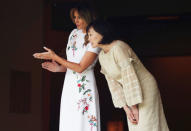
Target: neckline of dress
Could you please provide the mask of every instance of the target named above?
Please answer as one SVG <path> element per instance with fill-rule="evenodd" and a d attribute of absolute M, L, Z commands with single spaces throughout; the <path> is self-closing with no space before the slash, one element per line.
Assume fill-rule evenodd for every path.
<path fill-rule="evenodd" d="M 105 55 L 110 54 L 110 53 L 114 48 L 114 47 L 118 45 L 118 43 L 115 43 L 110 49 L 109 51 L 105 53 L 103 49 L 102 50 L 103 54 Z M 117 41 L 116 39 L 115 42 Z"/>
<path fill-rule="evenodd" d="M 84 35 L 87 33 L 84 33 L 82 29 L 76 29 L 80 32 L 78 33 L 82 33 Z"/>

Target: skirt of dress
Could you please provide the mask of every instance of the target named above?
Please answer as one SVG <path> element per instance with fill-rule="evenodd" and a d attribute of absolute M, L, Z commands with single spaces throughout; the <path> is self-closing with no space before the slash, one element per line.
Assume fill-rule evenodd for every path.
<path fill-rule="evenodd" d="M 89 70 L 82 73 L 77 73 L 73 71 L 68 69 L 66 73 L 64 83 L 61 100 L 60 115 L 60 120 L 59 131 L 100 131 L 100 118 L 99 101 L 99 97 L 98 95 L 96 83 L 93 70 Z"/>

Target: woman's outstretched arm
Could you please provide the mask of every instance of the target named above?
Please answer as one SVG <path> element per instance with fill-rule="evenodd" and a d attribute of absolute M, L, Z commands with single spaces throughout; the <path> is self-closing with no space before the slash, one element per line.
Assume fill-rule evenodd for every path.
<path fill-rule="evenodd" d="M 61 64 L 62 66 L 66 66 L 65 67 L 77 72 L 80 73 L 82 72 L 90 66 L 88 65 L 91 65 L 93 63 L 97 56 L 97 54 L 92 52 L 87 51 L 80 62 L 81 63 L 78 63 L 70 62 L 62 58 L 57 55 L 55 56 L 54 60 Z"/>
<path fill-rule="evenodd" d="M 87 51 L 86 52 L 81 61 L 79 62 L 81 63 L 78 63 L 70 62 L 65 59 L 61 57 L 56 54 L 55 53 L 55 52 L 48 48 L 44 47 L 44 49 L 48 52 L 39 53 L 35 53 L 33 56 L 38 59 L 47 59 L 55 61 L 63 66 L 79 73 L 83 72 L 86 68 L 93 63 L 97 56 L 97 54 L 93 52 Z"/>

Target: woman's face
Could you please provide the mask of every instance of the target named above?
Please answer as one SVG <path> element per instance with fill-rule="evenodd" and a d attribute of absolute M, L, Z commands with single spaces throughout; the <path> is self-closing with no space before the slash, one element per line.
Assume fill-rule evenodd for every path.
<path fill-rule="evenodd" d="M 74 21 L 78 29 L 86 30 L 87 25 L 86 21 L 82 18 L 81 17 L 78 12 L 79 11 L 74 11 Z"/>
<path fill-rule="evenodd" d="M 90 27 L 90 28 L 88 32 L 88 39 L 90 43 L 91 43 L 93 48 L 98 47 L 99 43 L 102 39 L 103 38 L 101 34 L 97 33 L 93 28 L 94 27 Z"/>

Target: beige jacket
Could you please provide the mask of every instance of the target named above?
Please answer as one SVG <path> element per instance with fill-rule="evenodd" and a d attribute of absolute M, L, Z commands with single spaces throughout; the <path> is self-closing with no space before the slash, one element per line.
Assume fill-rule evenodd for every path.
<path fill-rule="evenodd" d="M 120 108 L 126 105 L 131 106 L 137 104 L 142 103 L 143 99 L 141 83 L 146 77 L 152 77 L 152 76 L 146 69 L 133 51 L 127 44 L 122 41 L 117 40 L 115 45 L 111 48 L 109 52 L 106 53 L 102 50 L 99 55 L 99 59 L 102 69 L 101 67 L 101 71 L 105 76 L 111 93 L 114 106 Z"/>

